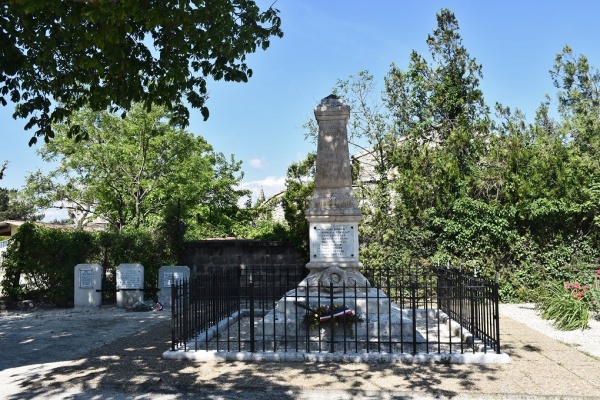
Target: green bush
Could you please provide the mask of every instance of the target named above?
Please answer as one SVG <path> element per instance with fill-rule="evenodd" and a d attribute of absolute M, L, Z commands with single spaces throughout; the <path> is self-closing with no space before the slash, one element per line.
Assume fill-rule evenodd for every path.
<path fill-rule="evenodd" d="M 591 286 L 584 284 L 568 282 L 563 284 L 555 283 L 548 285 L 545 291 L 541 295 L 537 307 L 541 312 L 542 318 L 552 320 L 555 326 L 562 330 L 566 330 L 585 329 L 588 325 L 590 317 L 599 311 L 600 289 L 598 282 L 598 278 L 600 275 L 600 270 L 596 272 L 595 283 Z"/>
<path fill-rule="evenodd" d="M 14 300 L 22 300 L 25 296 L 39 300 L 45 300 L 57 306 L 66 306 L 72 300 L 74 281 L 73 267 L 77 264 L 94 258 L 97 252 L 93 234 L 79 230 L 58 230 L 37 226 L 29 222 L 21 226 L 17 233 L 12 238 L 11 243 L 6 252 L 6 258 L 3 264 L 5 271 L 5 278 L 2 283 L 3 291 L 8 298 Z"/>
<path fill-rule="evenodd" d="M 30 223 L 21 226 L 12 239 L 3 263 L 5 270 L 5 277 L 2 283 L 3 292 L 9 300 L 17 300 L 30 299 L 48 302 L 56 306 L 68 306 L 73 300 L 74 275 L 73 270 L 75 265 L 82 263 L 97 263 L 104 266 L 104 278 L 105 300 L 114 301 L 114 291 L 109 290 L 115 287 L 116 267 L 122 263 L 141 263 L 144 267 L 145 288 L 155 287 L 158 280 L 158 269 L 163 265 L 172 265 L 174 261 L 163 238 L 144 230 L 134 230 L 119 232 L 88 232 L 80 230 L 62 230 L 48 228 Z M 148 292 L 148 298 L 153 295 Z"/>

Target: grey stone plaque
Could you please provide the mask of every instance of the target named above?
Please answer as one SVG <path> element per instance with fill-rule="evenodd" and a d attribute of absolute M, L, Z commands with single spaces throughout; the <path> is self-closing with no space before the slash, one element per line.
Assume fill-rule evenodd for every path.
<path fill-rule="evenodd" d="M 344 259 L 357 257 L 356 251 L 357 231 L 357 224 L 348 224 L 338 223 L 336 224 L 313 224 L 310 229 L 311 255 L 313 259 L 337 259 L 342 258 Z"/>
<path fill-rule="evenodd" d="M 158 296 L 158 300 L 164 307 L 171 307 L 171 303 L 172 287 L 178 282 L 190 278 L 190 269 L 186 266 L 163 266 L 159 269 L 158 278 L 159 289 Z"/>
<path fill-rule="evenodd" d="M 93 288 L 93 279 L 92 275 L 93 271 L 92 269 L 80 269 L 79 272 L 79 288 Z"/>

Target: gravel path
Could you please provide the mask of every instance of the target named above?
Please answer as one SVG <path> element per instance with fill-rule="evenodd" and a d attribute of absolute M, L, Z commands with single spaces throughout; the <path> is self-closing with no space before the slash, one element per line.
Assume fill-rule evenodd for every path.
<path fill-rule="evenodd" d="M 531 303 L 523 304 L 500 304 L 500 313 L 526 325 L 530 328 L 562 343 L 566 343 L 575 347 L 579 350 L 600 358 L 600 321 L 594 320 L 589 320 L 589 329 L 569 331 L 560 331 L 553 326 L 551 321 L 545 320 L 541 318 L 535 309 L 535 305 Z"/>
<path fill-rule="evenodd" d="M 170 320 L 170 312 L 131 312 L 114 307 L 100 307 L 102 308 L 61 309 L 40 309 L 29 311 L 10 311 L 0 315 L 0 371 L 25 365 L 42 364 L 70 360 L 81 357 L 91 350 L 113 342 L 117 339 L 130 335 L 161 321 Z"/>

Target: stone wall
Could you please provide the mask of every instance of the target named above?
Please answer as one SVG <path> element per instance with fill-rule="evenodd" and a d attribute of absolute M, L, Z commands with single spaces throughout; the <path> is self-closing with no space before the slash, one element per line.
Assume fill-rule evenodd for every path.
<path fill-rule="evenodd" d="M 253 278 L 256 284 L 261 279 L 268 279 L 270 283 L 275 277 L 281 285 L 289 285 L 285 276 L 306 275 L 302 254 L 293 246 L 291 242 L 277 241 L 223 239 L 194 241 L 185 243 L 185 252 L 187 264 L 190 268 L 192 279 L 196 274 L 230 271 L 240 272 L 240 275 L 244 275 L 244 269 L 251 269 L 255 271 Z"/>

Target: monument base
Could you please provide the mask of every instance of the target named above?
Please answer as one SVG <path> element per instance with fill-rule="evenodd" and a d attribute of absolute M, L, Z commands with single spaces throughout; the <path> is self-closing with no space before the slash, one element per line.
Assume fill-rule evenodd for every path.
<path fill-rule="evenodd" d="M 119 308 L 125 308 L 130 307 L 137 302 L 144 302 L 144 291 L 140 289 L 141 290 L 121 290 L 123 289 L 117 291 L 116 298 L 116 306 Z"/>
<path fill-rule="evenodd" d="M 255 324 L 258 336 L 267 337 L 308 338 L 326 340 L 331 338 L 333 333 L 333 339 L 346 340 L 350 339 L 361 341 L 368 340 L 375 341 L 406 340 L 411 338 L 413 333 L 413 323 L 409 310 L 402 309 L 391 301 L 380 289 L 370 288 L 361 292 L 349 291 L 333 293 L 311 293 L 300 287 L 287 292 L 277 303 L 276 307 Z M 346 316 L 331 317 L 315 326 L 307 326 L 307 321 L 311 318 L 310 313 L 315 314 L 324 309 L 331 309 L 332 305 L 335 310 L 349 310 Z M 353 314 L 353 318 L 346 317 Z"/>

